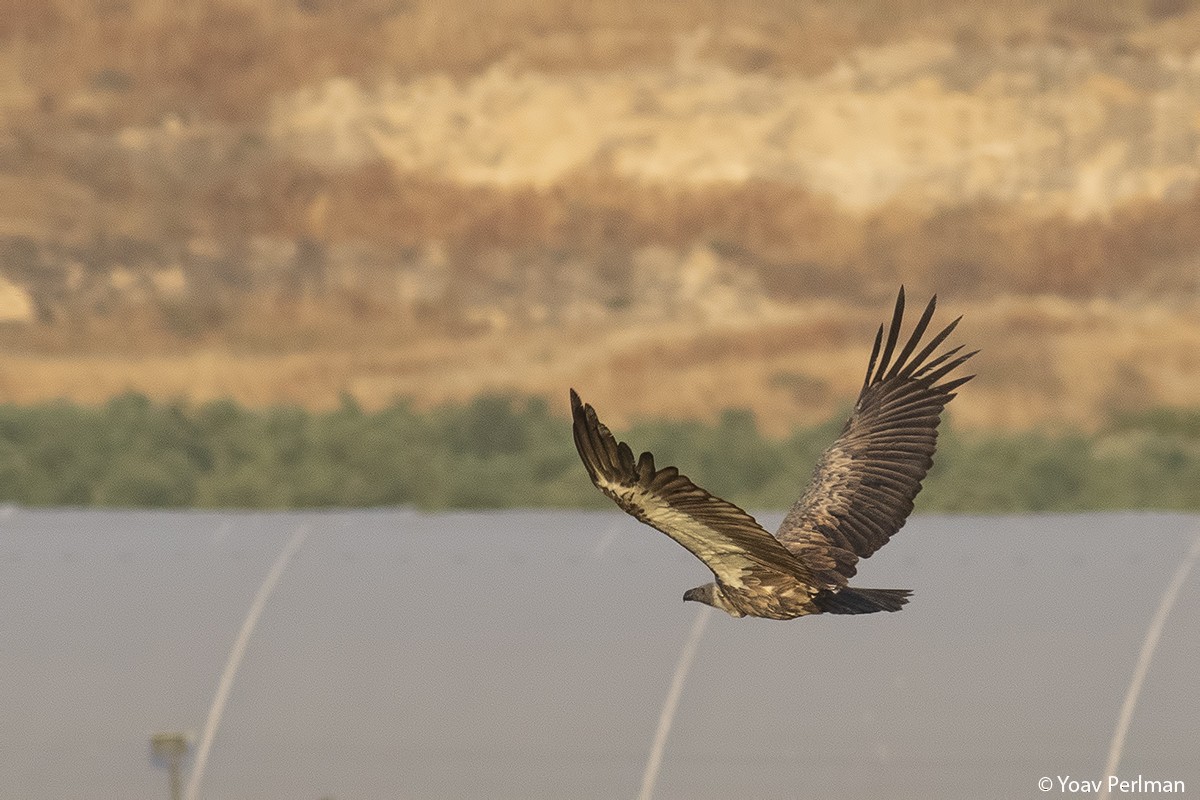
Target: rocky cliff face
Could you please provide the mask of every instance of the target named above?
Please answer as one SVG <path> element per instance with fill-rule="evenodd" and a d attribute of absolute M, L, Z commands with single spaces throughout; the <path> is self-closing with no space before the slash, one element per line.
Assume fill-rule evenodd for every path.
<path fill-rule="evenodd" d="M 400 172 L 421 172 L 468 184 L 552 186 L 578 172 L 602 169 L 636 181 L 700 185 L 766 180 L 792 182 L 858 212 L 899 200 L 924 210 L 985 201 L 1017 205 L 1036 214 L 1100 215 L 1135 200 L 1166 201 L 1190 196 L 1200 175 L 1200 52 L 1186 59 L 1149 53 L 1095 55 L 1085 50 L 1046 46 L 986 49 L 921 40 L 855 51 L 826 73 L 812 77 L 740 73 L 681 54 L 673 68 L 605 72 L 543 73 L 504 63 L 464 82 L 438 75 L 368 87 L 340 78 L 279 99 L 271 113 L 270 136 L 276 145 L 328 170 L 343 169 L 382 158 Z"/>
<path fill-rule="evenodd" d="M 740 71 L 703 59 L 704 32 L 681 41 L 672 65 L 608 71 L 537 71 L 510 60 L 460 80 L 437 74 L 372 84 L 341 77 L 278 96 L 260 124 L 247 126 L 170 116 L 156 124 L 106 129 L 71 115 L 75 127 L 12 128 L 0 148 L 10 163 L 35 162 L 9 175 L 0 221 L 0 319 L 50 324 L 127 305 L 150 308 L 184 336 L 244 313 L 241 300 L 334 302 L 392 312 L 403 322 L 432 309 L 438 317 L 494 326 L 605 315 L 678 317 L 760 313 L 763 304 L 919 279 L 947 289 L 1073 293 L 1189 289 L 1199 234 L 1187 234 L 1200 176 L 1200 56 L 1089 50 L 1044 44 L 1001 48 L 917 39 L 855 51 L 815 76 Z M 26 86 L 12 102 L 29 100 Z"/>
<path fill-rule="evenodd" d="M 0 24 L 0 344 L 34 360 L 0 359 L 0 382 L 18 400 L 61 395 L 95 400 L 128 387 L 188 398 L 233 393 L 245 402 L 334 402 L 343 390 L 376 405 L 401 394 L 432 403 L 492 388 L 555 394 L 567 380 L 587 381 L 621 413 L 708 412 L 743 404 L 773 418 L 810 421 L 831 412 L 853 386 L 864 342 L 900 282 L 919 294 L 935 291 L 984 324 L 976 407 L 962 404 L 964 419 L 1016 426 L 1060 418 L 1084 425 L 1112 409 L 1185 402 L 1200 376 L 1194 353 L 1200 272 L 1200 53 L 1200 10 L 1181 0 L 1155 0 L 1129 18 L 1159 20 L 1148 28 L 1062 1 L 1040 8 L 1033 29 L 1058 19 L 1100 31 L 1083 37 L 973 36 L 970 15 L 930 0 L 957 21 L 844 37 L 806 61 L 796 24 L 766 18 L 755 28 L 697 26 L 661 45 L 664 57 L 600 58 L 596 41 L 656 45 L 632 11 L 624 31 L 577 30 L 553 64 L 544 59 L 551 33 L 508 48 L 484 47 L 468 67 L 381 69 L 286 69 L 291 85 L 257 66 L 275 56 L 237 38 L 267 17 L 256 4 L 224 7 L 223 50 L 152 83 L 132 44 L 71 91 L 56 88 L 56 75 L 29 70 Z M 226 62 L 243 64 L 263 102 L 222 114 L 236 72 Z M 314 5 L 281 14 L 285 31 L 313 31 L 338 14 Z M 390 7 L 387 17 L 438 20 L 433 3 Z M 177 93 L 190 75 L 199 89 L 195 102 Z M 817 19 L 838 4 L 804 6 Z M 659 4 L 656 14 L 678 14 L 682 4 Z M 163 26 L 175 18 L 169 8 L 154 6 Z M 422 59 L 441 65 L 427 41 Z"/>

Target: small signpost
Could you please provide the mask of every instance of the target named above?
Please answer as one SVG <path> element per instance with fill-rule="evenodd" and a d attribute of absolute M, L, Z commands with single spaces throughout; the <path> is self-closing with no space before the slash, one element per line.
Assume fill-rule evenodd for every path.
<path fill-rule="evenodd" d="M 157 766 L 168 769 L 170 793 L 171 800 L 180 800 L 182 796 L 181 773 L 182 764 L 190 749 L 191 738 L 187 733 L 173 732 L 163 732 L 153 734 L 150 739 L 151 755 Z"/>

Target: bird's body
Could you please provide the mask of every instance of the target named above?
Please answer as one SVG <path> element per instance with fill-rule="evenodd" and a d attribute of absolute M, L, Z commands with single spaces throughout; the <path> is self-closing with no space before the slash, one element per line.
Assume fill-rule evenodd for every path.
<path fill-rule="evenodd" d="M 818 462 L 810 486 L 788 513 L 774 537 L 743 510 L 701 489 L 672 467 L 656 469 L 653 456 L 646 452 L 635 460 L 629 445 L 617 441 L 592 410 L 571 390 L 574 442 L 594 484 L 629 514 L 667 534 L 707 565 L 716 581 L 687 591 L 683 599 L 707 603 L 736 617 L 753 616 L 780 620 L 821 613 L 856 614 L 898 610 L 907 602 L 908 590 L 848 588 L 858 560 L 870 556 L 904 524 L 932 461 L 941 411 L 969 376 L 939 382 L 975 353 L 958 356 L 959 347 L 931 357 L 957 324 L 957 318 L 915 353 L 935 309 L 934 297 L 897 355 L 905 295 L 901 289 L 886 340 L 880 326 L 862 389 L 853 412 L 839 436 Z"/>

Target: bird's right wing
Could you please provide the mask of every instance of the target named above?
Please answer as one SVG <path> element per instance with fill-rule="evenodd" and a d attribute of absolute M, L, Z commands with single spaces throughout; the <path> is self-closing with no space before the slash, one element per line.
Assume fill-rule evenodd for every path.
<path fill-rule="evenodd" d="M 706 564 L 718 579 L 725 583 L 744 583 L 747 577 L 768 572 L 788 576 L 807 586 L 812 586 L 811 573 L 780 542 L 766 531 L 747 513 L 735 505 L 712 495 L 692 482 L 672 466 L 656 470 L 652 454 L 645 452 L 636 461 L 628 444 L 617 441 L 589 404 L 583 404 L 573 388 L 570 394 L 572 408 L 574 441 L 592 482 L 626 512 L 669 536 Z"/>
<path fill-rule="evenodd" d="M 914 354 L 933 314 L 936 298 L 932 299 L 893 363 L 904 307 L 904 292 L 901 288 L 886 342 L 879 327 L 863 387 L 851 416 L 841 434 L 819 460 L 809 488 L 786 515 L 777 535 L 787 548 L 811 566 L 825 588 L 837 589 L 856 573 L 856 561 L 870 556 L 903 526 L 933 459 L 941 411 L 955 395 L 953 391 L 974 376 L 943 379 L 974 354 L 957 355 L 961 347 L 930 357 L 957 325 L 957 318 Z"/>

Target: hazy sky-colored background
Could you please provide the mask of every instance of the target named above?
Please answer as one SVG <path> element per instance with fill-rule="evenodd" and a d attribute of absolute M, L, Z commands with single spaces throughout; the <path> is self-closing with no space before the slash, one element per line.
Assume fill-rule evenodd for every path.
<path fill-rule="evenodd" d="M 202 789 L 204 798 L 603 798 L 635 796 L 676 659 L 699 607 L 681 602 L 682 591 L 706 579 L 705 569 L 670 540 L 614 511 L 425 515 L 408 512 L 252 515 L 16 511 L 0 520 L 1 652 L 0 788 L 22 798 L 166 797 L 166 775 L 149 761 L 148 737 L 155 730 L 201 730 L 230 646 L 263 578 L 295 528 L 307 524 L 310 533 L 272 595 L 248 648 L 215 740 Z M 1143 636 L 1164 589 L 1198 531 L 1195 515 L 1112 514 L 1044 517 L 921 517 L 860 570 L 860 585 L 913 588 L 913 600 L 901 613 L 774 622 L 713 616 L 704 632 L 665 753 L 657 798 L 1030 798 L 1043 775 L 1101 776 L 1108 745 Z M 1119 774 L 1200 784 L 1195 664 L 1200 656 L 1200 587 L 1192 575 L 1168 620 L 1129 733 Z"/>

